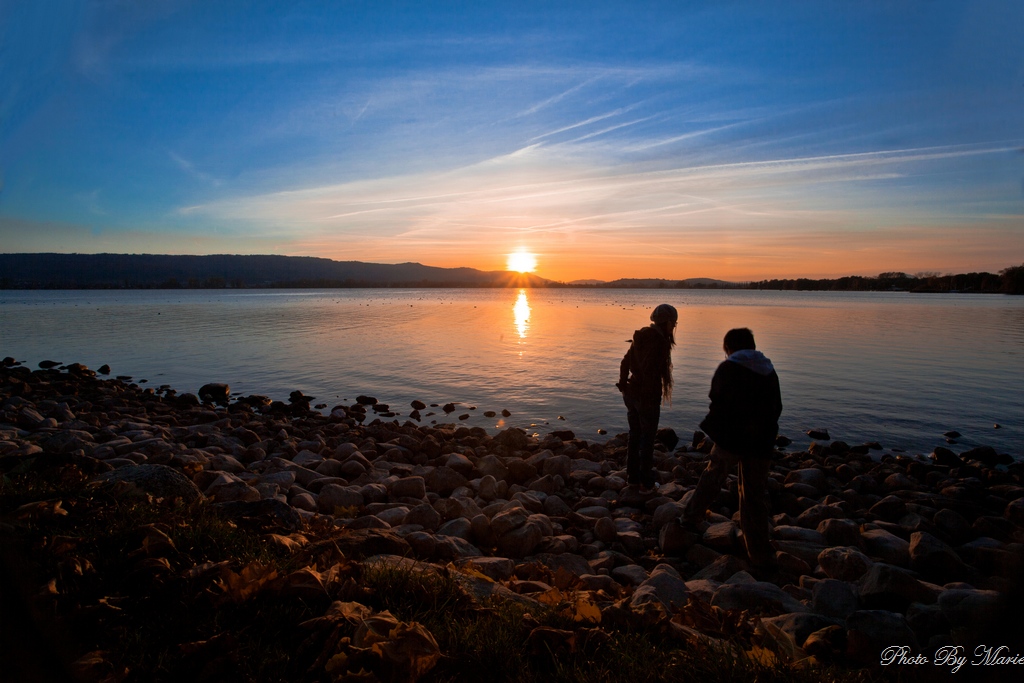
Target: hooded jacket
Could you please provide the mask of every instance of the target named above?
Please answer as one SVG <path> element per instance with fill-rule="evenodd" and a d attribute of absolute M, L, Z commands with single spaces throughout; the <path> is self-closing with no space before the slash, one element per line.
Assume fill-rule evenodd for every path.
<path fill-rule="evenodd" d="M 636 398 L 642 406 L 653 407 L 661 404 L 663 390 L 662 379 L 666 366 L 670 363 L 671 345 L 664 333 L 655 324 L 635 331 L 631 345 L 620 363 L 620 376 L 619 383 L 626 395 Z"/>
<path fill-rule="evenodd" d="M 701 429 L 718 445 L 743 456 L 771 457 L 778 429 L 778 419 L 782 410 L 781 394 L 778 376 L 770 360 L 759 351 L 747 349 L 735 352 L 719 365 L 713 377 L 709 395 L 711 402 L 708 415 L 700 424 Z"/>

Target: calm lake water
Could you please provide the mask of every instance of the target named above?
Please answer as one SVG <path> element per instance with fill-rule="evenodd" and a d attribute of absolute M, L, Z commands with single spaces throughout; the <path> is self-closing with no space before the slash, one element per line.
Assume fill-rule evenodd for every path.
<path fill-rule="evenodd" d="M 110 366 L 115 373 L 193 393 L 208 381 L 230 383 L 233 392 L 265 394 L 283 400 L 296 388 L 329 405 L 352 402 L 358 394 L 371 394 L 406 416 L 414 398 L 430 403 L 462 402 L 449 418 L 439 411 L 423 421 L 451 422 L 464 412 L 472 416 L 463 424 L 489 427 L 520 426 L 537 433 L 569 428 L 584 438 L 599 440 L 598 428 L 612 435 L 626 430 L 625 411 L 615 385 L 620 360 L 635 329 L 648 324 L 649 311 L 660 302 L 673 303 L 681 312 L 674 357 L 676 382 L 672 405 L 663 409 L 662 422 L 687 440 L 706 412 L 708 387 L 715 368 L 722 359 L 721 338 L 732 327 L 749 326 L 780 374 L 784 405 L 780 431 L 802 446 L 806 429 L 821 427 L 850 444 L 879 440 L 885 448 L 925 454 L 945 442 L 942 432 L 955 429 L 963 435 L 954 451 L 985 444 L 1021 458 L 1024 452 L 1024 298 L 999 295 L 650 290 L 362 289 L 346 290 L 0 291 L 0 356 L 11 355 L 33 367 L 42 359 Z M 483 417 L 486 410 L 499 411 L 499 418 Z M 502 422 L 502 408 L 513 414 Z"/>

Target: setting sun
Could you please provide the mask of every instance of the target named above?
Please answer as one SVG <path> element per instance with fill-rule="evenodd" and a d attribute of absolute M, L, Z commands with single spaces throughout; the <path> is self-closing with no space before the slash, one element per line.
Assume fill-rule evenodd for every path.
<path fill-rule="evenodd" d="M 536 254 L 520 250 L 519 251 L 509 254 L 507 260 L 507 270 L 522 273 L 534 272 L 537 264 Z"/>

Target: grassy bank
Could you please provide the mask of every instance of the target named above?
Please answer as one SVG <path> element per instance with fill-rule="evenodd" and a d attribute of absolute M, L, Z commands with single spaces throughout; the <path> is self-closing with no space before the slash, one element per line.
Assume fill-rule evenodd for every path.
<path fill-rule="evenodd" d="M 424 565 L 419 569 L 369 562 L 345 540 L 352 533 L 329 524 L 285 528 L 272 516 L 233 517 L 224 507 L 153 498 L 128 485 L 89 485 L 100 464 L 88 457 L 43 456 L 1 458 L 0 508 L 4 575 L 3 664 L 10 680 L 295 681 L 631 681 L 869 681 L 881 674 L 792 660 L 792 653 L 758 629 L 756 618 L 694 603 L 667 619 L 644 621 L 572 608 L 572 586 L 567 586 L 544 606 L 533 601 L 478 597 L 455 568 Z M 366 628 L 367 616 L 386 612 L 394 616 L 375 637 Z"/>

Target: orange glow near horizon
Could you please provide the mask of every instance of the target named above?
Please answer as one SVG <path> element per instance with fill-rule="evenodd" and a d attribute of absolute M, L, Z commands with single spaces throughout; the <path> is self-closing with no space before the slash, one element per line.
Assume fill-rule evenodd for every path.
<path fill-rule="evenodd" d="M 537 266 L 537 259 L 536 255 L 521 248 L 520 249 L 507 255 L 507 270 L 522 273 L 529 273 L 534 272 Z"/>

